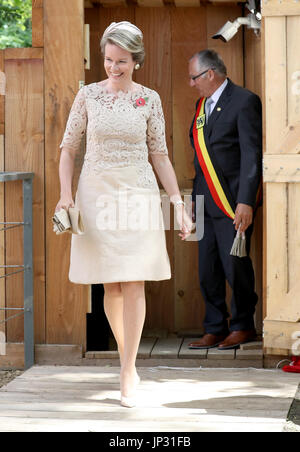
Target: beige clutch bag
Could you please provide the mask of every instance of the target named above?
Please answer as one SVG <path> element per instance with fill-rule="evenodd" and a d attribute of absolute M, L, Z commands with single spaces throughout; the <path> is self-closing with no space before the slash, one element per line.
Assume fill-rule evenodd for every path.
<path fill-rule="evenodd" d="M 53 226 L 53 230 L 56 234 L 60 234 L 66 232 L 80 235 L 84 234 L 84 227 L 82 219 L 80 213 L 79 209 L 75 207 L 69 207 L 68 211 L 63 208 L 56 212 L 52 218 Z"/>

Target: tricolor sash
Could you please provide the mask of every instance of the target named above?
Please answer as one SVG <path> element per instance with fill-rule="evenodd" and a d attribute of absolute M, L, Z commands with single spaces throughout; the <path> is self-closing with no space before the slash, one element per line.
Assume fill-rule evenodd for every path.
<path fill-rule="evenodd" d="M 225 215 L 232 219 L 235 219 L 235 205 L 233 201 L 229 190 L 220 169 L 219 168 L 209 145 L 205 141 L 204 130 L 205 120 L 206 122 L 205 107 L 206 99 L 204 97 L 200 99 L 195 118 L 193 129 L 193 135 L 194 143 L 199 163 L 204 175 L 207 184 L 215 204 L 222 210 Z"/>

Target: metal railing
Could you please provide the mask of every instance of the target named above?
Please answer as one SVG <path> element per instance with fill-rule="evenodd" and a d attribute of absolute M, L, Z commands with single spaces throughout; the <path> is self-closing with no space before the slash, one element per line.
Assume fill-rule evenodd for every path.
<path fill-rule="evenodd" d="M 33 295 L 33 241 L 32 226 L 33 222 L 32 209 L 32 180 L 35 173 L 25 172 L 0 172 L 0 182 L 23 180 L 23 222 L 0 222 L 1 225 L 9 225 L 0 229 L 0 231 L 5 231 L 16 227 L 23 226 L 23 253 L 24 257 L 23 261 L 23 265 L 0 265 L 0 268 L 22 268 L 19 270 L 10 272 L 0 277 L 1 278 L 7 277 L 24 271 L 24 306 L 19 308 L 12 308 L 6 307 L 0 309 L 6 311 L 22 311 L 1 321 L 0 324 L 24 314 L 24 357 L 25 369 L 32 367 L 34 363 L 34 318 Z"/>

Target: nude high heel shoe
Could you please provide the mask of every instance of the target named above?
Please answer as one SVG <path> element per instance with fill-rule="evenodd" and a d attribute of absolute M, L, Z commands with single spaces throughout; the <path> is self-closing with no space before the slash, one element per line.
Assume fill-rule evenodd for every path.
<path fill-rule="evenodd" d="M 123 407 L 131 408 L 136 407 L 136 401 L 135 397 L 129 397 L 121 396 L 121 402 L 120 402 Z"/>
<path fill-rule="evenodd" d="M 132 408 L 136 406 L 136 400 L 135 396 L 131 397 L 126 397 L 121 395 L 121 402 L 120 400 L 121 405 L 128 408 Z M 137 374 L 135 384 L 135 389 L 136 389 L 140 382 L 140 378 Z"/>

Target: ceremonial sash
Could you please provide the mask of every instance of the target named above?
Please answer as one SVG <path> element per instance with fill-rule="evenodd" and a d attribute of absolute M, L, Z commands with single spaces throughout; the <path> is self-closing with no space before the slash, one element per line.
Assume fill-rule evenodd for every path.
<path fill-rule="evenodd" d="M 215 159 L 205 141 L 204 131 L 204 127 L 206 119 L 205 110 L 205 106 L 206 98 L 201 98 L 198 106 L 193 128 L 193 134 L 194 144 L 198 158 L 199 163 L 204 175 L 207 184 L 215 204 L 222 210 L 225 215 L 232 219 L 235 219 L 235 206 L 232 200 L 231 196 L 224 178 L 216 164 Z"/>

